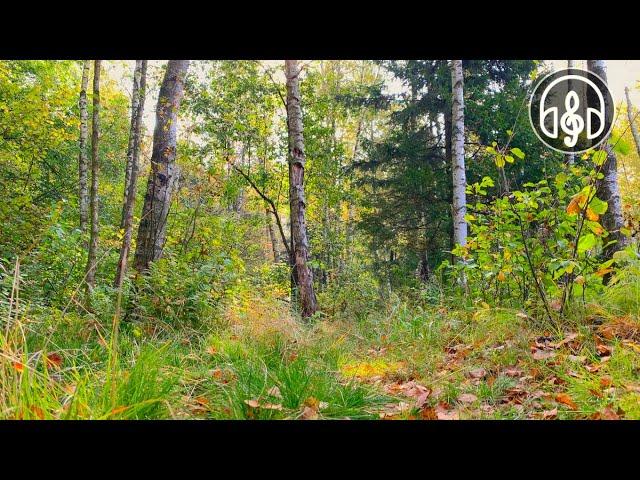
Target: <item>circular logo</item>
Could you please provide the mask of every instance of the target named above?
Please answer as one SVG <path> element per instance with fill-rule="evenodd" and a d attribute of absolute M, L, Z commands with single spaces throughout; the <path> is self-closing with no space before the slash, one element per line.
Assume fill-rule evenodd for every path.
<path fill-rule="evenodd" d="M 535 87 L 531 96 L 529 106 L 530 122 L 537 136 L 544 144 L 553 149 L 565 153 L 581 153 L 597 146 L 607 139 L 613 126 L 615 106 L 612 95 L 605 81 L 592 72 L 579 69 L 572 68 L 556 71 L 542 78 Z"/>

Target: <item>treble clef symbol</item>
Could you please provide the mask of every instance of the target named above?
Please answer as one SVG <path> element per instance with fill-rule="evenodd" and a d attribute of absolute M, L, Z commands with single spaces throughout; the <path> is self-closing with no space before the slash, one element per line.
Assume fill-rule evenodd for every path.
<path fill-rule="evenodd" d="M 584 121 L 582 117 L 575 113 L 579 107 L 579 97 L 575 91 L 571 90 L 567 94 L 565 98 L 565 105 L 566 113 L 563 114 L 560 120 L 561 128 L 568 135 L 564 138 L 564 142 L 567 147 L 572 147 L 576 145 L 578 139 L 578 135 L 584 130 Z"/>

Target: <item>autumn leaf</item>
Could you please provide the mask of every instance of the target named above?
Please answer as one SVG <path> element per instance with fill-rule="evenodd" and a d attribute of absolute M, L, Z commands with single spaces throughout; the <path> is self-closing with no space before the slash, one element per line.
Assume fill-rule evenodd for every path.
<path fill-rule="evenodd" d="M 608 388 L 612 386 L 613 382 L 612 378 L 609 376 L 604 376 L 600 378 L 600 386 L 604 388 Z"/>
<path fill-rule="evenodd" d="M 481 368 L 477 368 L 470 371 L 469 374 L 470 377 L 476 379 L 481 379 L 485 377 L 487 373 L 485 369 Z"/>
<path fill-rule="evenodd" d="M 602 268 L 595 272 L 595 275 L 599 277 L 603 277 L 607 274 L 611 272 L 613 272 L 613 268 Z"/>
<path fill-rule="evenodd" d="M 503 271 L 502 270 L 498 273 L 497 278 L 497 280 L 501 282 L 504 282 L 506 279 L 506 277 Z"/>
<path fill-rule="evenodd" d="M 458 398 L 458 401 L 465 403 L 472 403 L 476 401 L 477 400 L 477 396 L 473 394 L 467 393 L 463 393 L 465 394 L 461 394 Z"/>
<path fill-rule="evenodd" d="M 49 367 L 53 367 L 57 369 L 61 368 L 63 361 L 62 356 L 57 353 L 54 352 L 49 354 L 46 357 L 46 365 Z"/>
<path fill-rule="evenodd" d="M 586 216 L 588 220 L 593 221 L 598 221 L 599 217 L 599 215 L 592 210 L 592 209 L 588 207 L 586 212 Z"/>
<path fill-rule="evenodd" d="M 551 351 L 540 350 L 536 350 L 532 355 L 535 360 L 546 360 L 555 357 L 555 352 Z"/>
<path fill-rule="evenodd" d="M 267 395 L 279 398 L 282 398 L 282 395 L 278 386 L 275 386 L 273 387 L 267 391 Z"/>
<path fill-rule="evenodd" d="M 558 414 L 558 408 L 554 408 L 550 410 L 546 410 L 542 412 L 542 419 L 548 420 L 555 419 L 556 419 Z"/>
<path fill-rule="evenodd" d="M 579 213 L 581 210 L 580 204 L 585 202 L 587 199 L 586 194 L 580 193 L 572 198 L 572 199 L 567 207 L 566 212 L 571 215 Z"/>
<path fill-rule="evenodd" d="M 606 356 L 610 356 L 612 352 L 612 351 L 611 347 L 601 343 L 600 343 L 596 345 L 596 350 L 599 356 L 603 357 Z"/>
<path fill-rule="evenodd" d="M 314 420 L 318 418 L 318 411 L 312 408 L 308 407 L 305 406 L 302 412 L 301 418 L 305 419 L 306 420 Z"/>
<path fill-rule="evenodd" d="M 571 409 L 573 410 L 577 410 L 577 406 L 575 403 L 568 394 L 564 393 L 560 393 L 555 396 L 555 400 L 558 402 L 567 406 Z"/>
<path fill-rule="evenodd" d="M 447 405 L 440 402 L 435 408 L 435 412 L 438 420 L 459 420 L 459 413 L 454 410 L 450 410 Z"/>
<path fill-rule="evenodd" d="M 24 366 L 21 362 L 17 361 L 14 361 L 13 364 L 14 369 L 19 372 L 21 372 L 24 370 Z"/>

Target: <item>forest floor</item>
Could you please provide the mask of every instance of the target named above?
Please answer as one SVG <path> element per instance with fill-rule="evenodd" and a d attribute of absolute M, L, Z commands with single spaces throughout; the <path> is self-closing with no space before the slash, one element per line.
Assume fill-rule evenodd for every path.
<path fill-rule="evenodd" d="M 384 308 L 364 313 L 350 307 L 338 308 L 339 312 L 305 324 L 291 315 L 289 304 L 267 289 L 244 289 L 225 304 L 220 317 L 197 328 L 173 327 L 157 322 L 123 322 L 117 336 L 110 335 L 111 326 L 88 322 L 81 314 L 46 320 L 19 319 L 2 336 L 0 418 L 67 418 L 280 419 L 640 419 L 640 316 L 612 306 L 587 305 L 584 312 L 561 329 L 548 327 L 520 311 L 481 304 L 472 308 L 411 304 L 396 297 L 389 300 Z"/>

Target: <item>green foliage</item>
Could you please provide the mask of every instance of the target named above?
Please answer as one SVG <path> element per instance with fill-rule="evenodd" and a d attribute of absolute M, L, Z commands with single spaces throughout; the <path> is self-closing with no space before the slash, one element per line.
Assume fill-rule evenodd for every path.
<path fill-rule="evenodd" d="M 218 308 L 223 297 L 231 291 L 237 280 L 241 263 L 222 254 L 213 254 L 203 263 L 196 265 L 188 263 L 184 259 L 168 256 L 153 263 L 148 275 L 139 277 L 138 282 L 139 293 L 133 298 L 139 315 L 144 318 L 174 326 L 183 324 L 197 325 L 213 319 L 219 315 Z"/>

